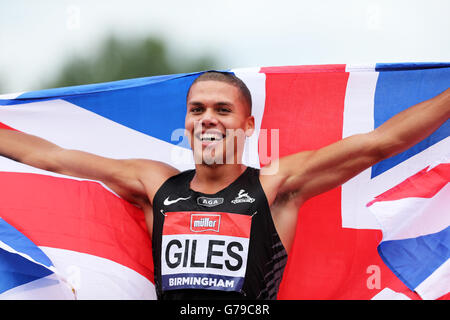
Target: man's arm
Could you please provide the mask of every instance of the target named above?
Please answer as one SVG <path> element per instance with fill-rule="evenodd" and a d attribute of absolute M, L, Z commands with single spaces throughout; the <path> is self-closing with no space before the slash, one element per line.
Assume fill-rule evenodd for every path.
<path fill-rule="evenodd" d="M 409 108 L 394 116 L 372 132 L 351 136 L 318 150 L 302 152 L 281 158 L 275 165 L 279 166 L 278 174 L 279 180 L 278 194 L 290 193 L 295 195 L 300 203 L 310 198 L 340 185 L 381 160 L 388 158 L 404 151 L 427 137 L 449 119 L 450 113 L 450 88 L 432 99 L 420 103 Z"/>
<path fill-rule="evenodd" d="M 4 129 L 0 129 L 0 155 L 37 168 L 66 175 L 101 181 L 126 200 L 139 205 L 153 199 L 148 199 L 156 191 L 159 186 L 167 177 L 176 173 L 176 169 L 157 161 L 138 159 L 132 159 L 120 160 L 103 157 L 83 151 L 64 149 L 44 139 L 21 132 Z"/>

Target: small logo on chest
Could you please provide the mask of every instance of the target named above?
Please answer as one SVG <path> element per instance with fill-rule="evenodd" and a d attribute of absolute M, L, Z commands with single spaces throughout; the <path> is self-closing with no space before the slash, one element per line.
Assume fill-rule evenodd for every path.
<path fill-rule="evenodd" d="M 241 189 L 238 194 L 238 195 L 235 199 L 230 202 L 234 204 L 235 204 L 247 202 L 249 203 L 253 203 L 255 200 L 255 199 L 249 196 L 247 192 L 246 193 L 244 189 Z"/>
<path fill-rule="evenodd" d="M 169 200 L 169 197 L 166 198 L 163 203 L 166 206 L 168 206 L 178 202 L 181 201 L 190 199 L 190 196 L 185 198 L 181 197 L 173 200 Z"/>
<path fill-rule="evenodd" d="M 214 198 L 202 197 L 198 197 L 197 199 L 197 203 L 200 205 L 208 207 L 213 207 L 221 204 L 224 202 L 224 198 Z"/>
<path fill-rule="evenodd" d="M 191 217 L 190 226 L 190 230 L 193 232 L 199 232 L 212 231 L 219 232 L 221 215 L 219 214 L 192 214 Z"/>

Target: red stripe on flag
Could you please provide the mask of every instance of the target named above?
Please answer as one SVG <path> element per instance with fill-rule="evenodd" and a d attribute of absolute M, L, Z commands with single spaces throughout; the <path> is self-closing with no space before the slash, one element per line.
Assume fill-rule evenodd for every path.
<path fill-rule="evenodd" d="M 336 73 L 272 74 L 266 74 L 266 102 L 261 129 L 279 129 L 280 141 L 280 157 L 304 150 L 316 149 L 337 141 L 342 138 L 343 115 L 345 94 L 348 77 L 348 73 Z"/>
<path fill-rule="evenodd" d="M 450 300 L 450 292 L 446 294 L 437 299 L 438 300 Z"/>
<path fill-rule="evenodd" d="M 103 188 L 99 183 L 88 181 L 79 181 L 36 174 L 0 172 L 0 216 L 26 236 L 37 245 L 71 250 L 89 254 L 108 259 L 128 267 L 134 270 L 153 281 L 153 264 L 151 250 L 151 241 L 148 234 L 143 212 L 134 206 Z"/>
<path fill-rule="evenodd" d="M 443 163 L 429 170 L 426 168 L 412 176 L 393 188 L 376 197 L 374 200 L 366 205 L 370 207 L 373 203 L 383 201 L 392 201 L 410 197 L 427 198 L 431 198 L 439 192 L 446 184 L 450 182 L 450 163 Z"/>
<path fill-rule="evenodd" d="M 296 73 L 294 74 L 305 73 L 331 72 L 345 72 L 346 64 L 331 64 L 329 65 L 312 65 L 290 66 L 266 67 L 261 68 L 260 72 L 267 74 Z"/>
<path fill-rule="evenodd" d="M 1 122 L 0 123 L 0 129 L 5 129 L 14 130 L 18 131 L 17 130 L 13 128 L 8 126 L 5 124 Z"/>
<path fill-rule="evenodd" d="M 370 299 L 387 286 L 399 292 L 406 288 L 384 264 L 377 252 L 377 246 L 383 236 L 380 230 L 359 230 L 342 228 L 341 213 L 341 188 L 339 187 L 307 201 L 299 212 L 295 238 L 278 296 L 279 299 Z M 282 68 L 278 71 L 273 68 L 262 68 L 266 73 L 266 104 L 261 126 L 262 129 L 279 129 L 280 146 L 279 151 L 280 157 L 304 150 L 316 149 L 342 139 L 344 101 L 348 77 L 346 72 L 328 72 L 308 73 L 293 69 L 291 74 Z M 342 66 L 335 69 L 343 71 Z M 410 297 L 415 295 L 409 292 Z"/>

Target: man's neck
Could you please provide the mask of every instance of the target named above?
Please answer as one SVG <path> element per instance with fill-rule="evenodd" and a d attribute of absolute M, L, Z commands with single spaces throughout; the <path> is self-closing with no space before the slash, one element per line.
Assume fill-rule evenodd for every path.
<path fill-rule="evenodd" d="M 211 166 L 203 164 L 196 164 L 196 172 L 190 184 L 191 189 L 200 192 L 204 193 L 211 194 L 215 193 L 223 189 L 229 185 L 234 181 L 246 170 L 246 166 L 242 164 L 227 164 Z"/>

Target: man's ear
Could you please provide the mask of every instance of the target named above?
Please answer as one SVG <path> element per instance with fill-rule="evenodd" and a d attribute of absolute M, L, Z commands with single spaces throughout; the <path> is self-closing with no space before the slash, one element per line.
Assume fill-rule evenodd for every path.
<path fill-rule="evenodd" d="M 246 136 L 249 137 L 252 135 L 255 129 L 255 120 L 253 116 L 249 116 L 246 121 L 245 132 Z"/>

